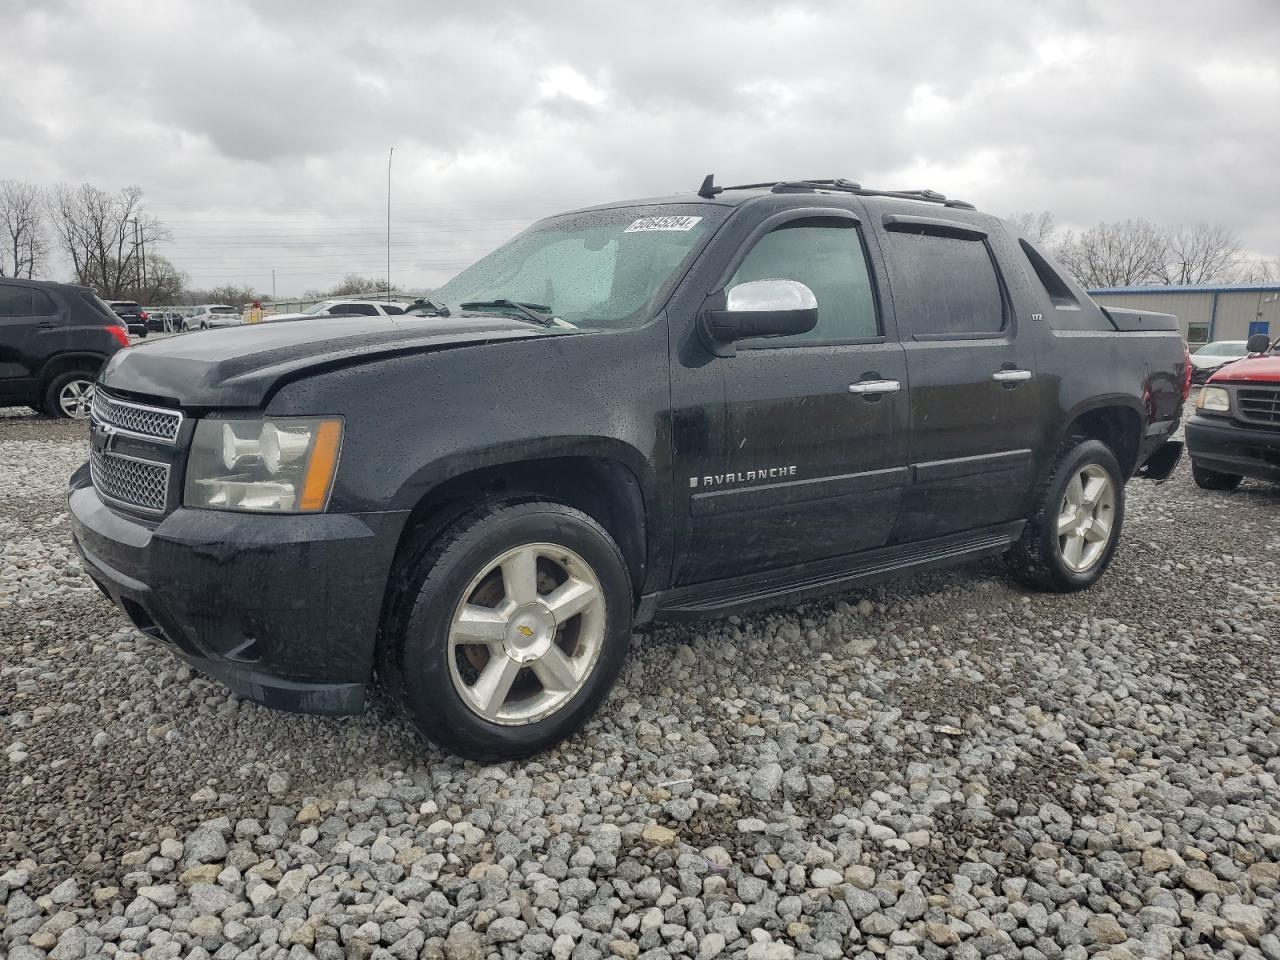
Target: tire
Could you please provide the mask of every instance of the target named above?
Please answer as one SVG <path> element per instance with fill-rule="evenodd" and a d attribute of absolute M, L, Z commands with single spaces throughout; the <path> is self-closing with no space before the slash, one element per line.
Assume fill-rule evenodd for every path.
<path fill-rule="evenodd" d="M 607 694 L 623 665 L 630 637 L 633 605 L 630 578 L 617 544 L 595 520 L 575 509 L 553 502 L 487 503 L 458 519 L 437 538 L 424 537 L 404 552 L 393 573 L 393 585 L 379 648 L 379 678 L 425 738 L 466 758 L 483 762 L 526 757 L 547 749 L 579 730 Z M 580 611 L 558 619 L 551 612 L 560 589 L 566 611 L 581 601 Z M 473 631 L 489 638 L 485 644 L 469 638 Z"/>
<path fill-rule="evenodd" d="M 147 327 L 143 326 L 138 334 L 139 338 L 144 339 L 148 336 L 148 332 Z"/>
<path fill-rule="evenodd" d="M 1035 509 L 1007 561 L 1014 576 L 1033 588 L 1062 593 L 1078 591 L 1094 584 L 1109 566 L 1122 532 L 1124 513 L 1124 483 L 1119 464 L 1110 448 L 1098 440 L 1077 440 L 1060 450 L 1047 480 L 1041 486 Z M 1074 516 L 1077 524 L 1068 527 L 1068 516 Z M 1105 539 L 1096 539 L 1101 532 Z"/>
<path fill-rule="evenodd" d="M 54 418 L 87 420 L 96 376 L 91 372 L 80 370 L 72 370 L 55 376 L 48 384 L 44 396 L 43 411 Z"/>
<path fill-rule="evenodd" d="M 1204 490 L 1217 491 L 1229 491 L 1234 490 L 1239 486 L 1243 479 L 1242 475 L 1223 473 L 1198 466 L 1193 462 L 1192 467 L 1193 479 L 1197 486 Z"/>
<path fill-rule="evenodd" d="M 208 330 L 209 328 L 208 324 L 204 322 L 200 322 L 199 329 L 202 331 Z"/>

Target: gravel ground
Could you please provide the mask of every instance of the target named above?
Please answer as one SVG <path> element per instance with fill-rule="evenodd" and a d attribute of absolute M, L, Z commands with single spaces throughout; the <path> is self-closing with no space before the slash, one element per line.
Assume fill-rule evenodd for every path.
<path fill-rule="evenodd" d="M 83 576 L 68 543 L 64 479 L 85 456 L 84 429 L 14 412 L 0 415 L 0 946 L 9 958 L 303 958 L 732 957 L 1280 957 L 1280 488 L 1249 482 L 1230 495 L 1196 490 L 1184 465 L 1167 485 L 1131 484 L 1128 522 L 1118 558 L 1099 588 L 1069 598 L 1025 593 L 1002 577 L 998 563 L 979 564 L 766 614 L 637 635 L 629 665 L 608 703 L 580 737 L 535 761 L 478 768 L 422 746 L 388 709 L 341 721 L 278 714 L 239 700 L 133 632 Z"/>

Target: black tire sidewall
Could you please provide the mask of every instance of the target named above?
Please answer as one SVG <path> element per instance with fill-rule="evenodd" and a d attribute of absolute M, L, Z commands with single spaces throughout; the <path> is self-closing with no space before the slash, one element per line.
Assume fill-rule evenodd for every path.
<path fill-rule="evenodd" d="M 1048 573 L 1057 589 L 1071 591 L 1087 588 L 1100 579 L 1110 565 L 1122 536 L 1125 511 L 1125 487 L 1118 461 L 1108 446 L 1098 440 L 1085 440 L 1073 447 L 1059 460 L 1053 477 L 1047 488 L 1037 519 L 1041 556 L 1045 559 Z M 1115 489 L 1115 513 L 1110 540 L 1100 560 L 1086 571 L 1077 572 L 1067 566 L 1062 555 L 1057 529 L 1058 511 L 1070 479 L 1089 463 L 1099 465 L 1107 471 Z"/>
<path fill-rule="evenodd" d="M 630 638 L 632 615 L 631 584 L 620 552 L 608 534 L 586 515 L 557 503 L 537 502 L 500 507 L 458 521 L 418 565 L 417 575 L 410 580 L 406 606 L 393 639 L 396 676 L 393 691 L 428 738 L 471 759 L 484 760 L 525 757 L 546 749 L 578 730 L 607 694 L 623 665 Z M 454 687 L 448 666 L 447 633 L 456 605 L 476 574 L 502 553 L 524 543 L 558 543 L 577 553 L 593 569 L 603 589 L 606 607 L 604 644 L 592 674 L 572 700 L 553 715 L 535 723 L 513 726 L 490 723 L 475 714 Z"/>

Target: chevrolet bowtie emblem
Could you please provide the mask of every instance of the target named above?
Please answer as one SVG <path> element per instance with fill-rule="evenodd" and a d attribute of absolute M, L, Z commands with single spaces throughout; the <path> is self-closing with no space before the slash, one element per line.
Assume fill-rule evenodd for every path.
<path fill-rule="evenodd" d="M 526 638 L 530 638 L 534 635 L 534 631 L 526 625 L 521 625 L 516 629 Z"/>

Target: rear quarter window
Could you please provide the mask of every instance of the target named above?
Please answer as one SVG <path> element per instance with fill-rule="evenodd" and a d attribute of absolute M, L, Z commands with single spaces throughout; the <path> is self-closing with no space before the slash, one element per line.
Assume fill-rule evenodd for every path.
<path fill-rule="evenodd" d="M 898 315 L 906 321 L 899 324 L 903 335 L 919 339 L 937 337 L 958 338 L 992 336 L 1004 330 L 1008 322 L 1008 311 L 989 248 L 982 238 L 890 229 L 888 236 L 890 274 L 894 281 L 893 293 Z"/>

